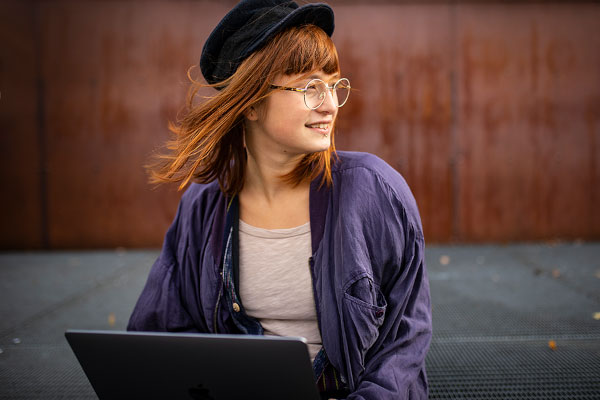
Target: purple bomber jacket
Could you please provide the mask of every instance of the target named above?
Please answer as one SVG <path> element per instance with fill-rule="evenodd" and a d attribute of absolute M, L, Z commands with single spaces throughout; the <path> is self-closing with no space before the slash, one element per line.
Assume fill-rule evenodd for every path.
<path fill-rule="evenodd" d="M 428 389 L 425 367 L 425 360 L 432 334 L 429 285 L 424 258 L 424 240 L 419 213 L 413 195 L 402 176 L 381 159 L 368 153 L 337 152 L 337 157 L 332 163 L 332 186 L 320 185 L 320 179 L 315 179 L 310 186 L 310 217 L 312 256 L 307 263 L 311 268 L 317 315 L 324 348 L 329 360 L 340 374 L 350 390 L 349 400 L 427 399 Z M 192 184 L 183 195 L 175 218 L 165 237 L 162 250 L 154 265 L 129 321 L 128 330 L 214 333 L 240 333 L 222 296 L 223 281 L 222 274 L 226 216 L 231 200 L 221 192 L 217 182 L 206 184 Z"/>

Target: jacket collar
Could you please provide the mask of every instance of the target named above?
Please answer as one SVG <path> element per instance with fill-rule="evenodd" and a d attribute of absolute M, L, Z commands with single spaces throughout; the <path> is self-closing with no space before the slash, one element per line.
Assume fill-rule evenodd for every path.
<path fill-rule="evenodd" d="M 213 256 L 215 268 L 219 271 L 222 264 L 225 240 L 227 220 L 231 205 L 233 201 L 237 201 L 237 196 L 233 198 L 223 195 L 219 198 L 219 203 L 215 211 L 215 216 L 213 220 L 211 232 L 211 247 L 213 250 Z"/>
<path fill-rule="evenodd" d="M 310 186 L 309 201 L 310 222 L 311 232 L 311 244 L 312 254 L 315 254 L 323 237 L 328 207 L 328 201 L 331 188 L 325 184 L 321 186 L 321 179 L 318 177 L 312 181 Z"/>

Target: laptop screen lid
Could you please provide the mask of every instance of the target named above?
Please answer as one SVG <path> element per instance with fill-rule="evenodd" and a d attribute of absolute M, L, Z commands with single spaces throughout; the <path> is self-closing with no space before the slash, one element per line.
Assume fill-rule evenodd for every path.
<path fill-rule="evenodd" d="M 67 330 L 65 335 L 90 382 L 100 399 L 128 399 L 137 398 L 214 400 L 259 399 L 320 400 L 317 389 L 306 343 L 303 338 L 266 336 L 136 332 Z"/>

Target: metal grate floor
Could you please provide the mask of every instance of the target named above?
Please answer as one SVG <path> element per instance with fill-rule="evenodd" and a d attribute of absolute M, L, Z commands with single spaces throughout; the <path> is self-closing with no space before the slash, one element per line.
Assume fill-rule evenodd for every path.
<path fill-rule="evenodd" d="M 597 318 L 600 305 L 600 247 L 593 245 L 562 245 L 557 247 L 523 245 L 519 246 L 465 246 L 458 248 L 433 248 L 426 254 L 430 277 L 434 326 L 434 335 L 427 359 L 427 368 L 430 385 L 430 399 L 529 399 L 533 400 L 576 399 L 600 399 L 600 322 Z"/>
<path fill-rule="evenodd" d="M 438 399 L 596 399 L 600 398 L 600 357 L 598 341 L 580 340 L 558 340 L 554 351 L 550 348 L 547 341 L 533 340 L 529 341 L 490 341 L 451 343 L 433 343 L 428 360 L 428 372 L 430 383 L 430 399 Z"/>
<path fill-rule="evenodd" d="M 431 399 L 518 399 L 545 400 L 600 399 L 600 319 L 600 266 L 600 244 L 562 244 L 554 247 L 541 244 L 505 246 L 428 246 L 426 254 L 432 297 L 434 333 L 427 363 Z M 155 257 L 156 251 L 108 251 L 104 252 L 0 253 L 0 399 L 92 399 L 97 398 L 62 335 L 67 328 L 123 330 Z M 555 342 L 554 350 L 548 345 L 551 340 Z"/>

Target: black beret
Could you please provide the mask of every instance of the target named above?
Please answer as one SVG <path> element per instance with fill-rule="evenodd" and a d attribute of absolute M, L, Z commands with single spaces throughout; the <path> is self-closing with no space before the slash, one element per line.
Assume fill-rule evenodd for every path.
<path fill-rule="evenodd" d="M 313 24 L 323 29 L 330 37 L 334 32 L 334 16 L 333 11 L 328 5 L 321 3 L 307 4 L 300 7 L 294 1 L 276 0 L 242 0 L 224 17 L 212 32 L 204 45 L 200 61 L 200 66 L 203 76 L 210 85 L 231 77 L 242 61 L 251 54 L 263 46 L 277 33 L 289 27 L 307 24 Z"/>

